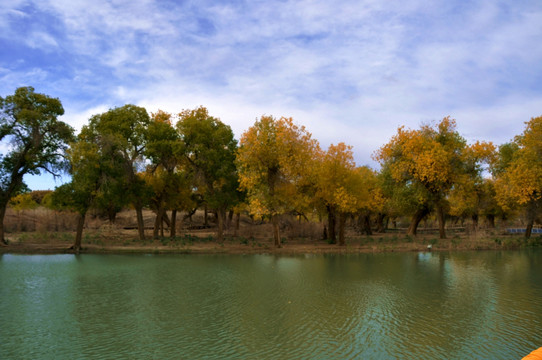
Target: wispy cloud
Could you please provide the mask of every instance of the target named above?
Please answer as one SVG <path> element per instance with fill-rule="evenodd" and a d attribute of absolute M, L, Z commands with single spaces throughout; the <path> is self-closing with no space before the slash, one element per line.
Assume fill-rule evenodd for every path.
<path fill-rule="evenodd" d="M 146 106 L 151 112 L 159 108 L 173 112 L 200 105 L 207 106 L 213 114 L 232 126 L 238 136 L 262 114 L 293 116 L 296 121 L 306 126 L 325 145 L 342 141 L 352 144 L 359 163 L 371 163 L 370 154 L 389 139 L 401 124 L 415 128 L 421 123 L 450 115 L 458 120 L 458 129 L 470 139 L 478 138 L 502 142 L 521 132 L 525 121 L 542 113 L 542 48 L 538 45 L 542 34 L 542 3 L 531 1 L 506 2 L 489 0 L 461 1 L 390 0 L 338 1 L 311 0 L 293 1 L 119 1 L 83 1 L 59 0 L 25 1 L 5 0 L 0 6 L 0 44 L 4 50 L 0 56 L 0 94 L 10 94 L 17 86 L 32 85 L 39 91 L 59 97 L 67 108 L 65 118 L 79 128 L 91 111 L 100 111 L 129 102 Z"/>
<path fill-rule="evenodd" d="M 46 52 L 53 51 L 58 45 L 58 44 L 54 37 L 46 33 L 42 32 L 33 32 L 27 39 L 27 45 L 31 48 L 44 50 Z"/>

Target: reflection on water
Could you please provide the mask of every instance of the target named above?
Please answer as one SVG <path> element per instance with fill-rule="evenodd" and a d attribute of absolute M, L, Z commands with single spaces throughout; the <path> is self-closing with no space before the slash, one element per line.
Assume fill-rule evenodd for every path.
<path fill-rule="evenodd" d="M 542 344 L 542 252 L 468 252 L 447 254 L 429 253 L 338 255 L 312 255 L 292 257 L 264 255 L 238 256 L 158 256 L 66 255 L 29 256 L 5 255 L 0 257 L 0 359 L 93 358 L 99 359 L 140 358 L 290 359 L 295 358 L 328 359 L 518 359 Z"/>

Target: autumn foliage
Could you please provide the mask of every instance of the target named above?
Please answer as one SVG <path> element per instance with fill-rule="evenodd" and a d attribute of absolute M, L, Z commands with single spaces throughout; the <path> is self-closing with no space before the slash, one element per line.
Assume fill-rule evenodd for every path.
<path fill-rule="evenodd" d="M 114 223 L 116 213 L 128 205 L 136 211 L 140 239 L 145 238 L 145 227 L 141 213 L 143 208 L 151 209 L 156 215 L 153 234 L 155 238 L 163 237 L 165 227 L 174 238 L 177 212 L 192 213 L 200 207 L 215 213 L 218 240 L 222 242 L 228 223 L 225 215 L 244 212 L 255 220 L 271 222 L 275 246 L 282 247 L 281 224 L 287 216 L 296 216 L 300 221 L 321 222 L 323 230 L 322 237 L 331 243 L 346 244 L 345 230 L 348 225 L 361 233 L 371 234 L 373 230 L 384 232 L 390 219 L 409 218 L 408 234 L 416 235 L 420 222 L 429 218 L 436 219 L 441 239 L 446 236 L 446 221 L 469 220 L 476 229 L 483 218 L 489 227 L 494 227 L 496 220 L 515 216 L 527 220 L 527 238 L 539 216 L 542 203 L 542 116 L 527 121 L 524 132 L 496 149 L 492 143 L 479 141 L 470 144 L 459 134 L 456 121 L 450 117 L 412 129 L 399 127 L 395 135 L 373 154 L 380 166 L 378 170 L 356 165 L 352 147 L 342 142 L 330 145 L 324 150 L 305 127 L 286 117 L 262 116 L 242 134 L 238 143 L 230 127 L 201 107 L 172 114 L 160 110 L 150 116 L 144 108 L 133 105 L 125 105 L 91 117 L 75 140 L 70 135 L 71 130 L 61 123 L 62 136 L 58 144 L 50 143 L 49 158 L 39 158 L 29 138 L 20 138 L 27 143 L 24 161 L 32 161 L 31 174 L 51 166 L 56 170 L 62 163 L 56 158 L 61 155 L 68 160 L 72 181 L 59 187 L 47 200 L 56 208 L 76 211 L 80 217 L 74 248 L 79 250 L 85 215 L 90 208 L 105 214 Z M 26 193 L 20 173 L 8 183 L 17 152 L 1 157 L 2 173 L 7 185 L 2 188 L 2 201 L 15 209 L 29 208 L 36 205 Z M 1 100 L 5 111 L 0 123 L 1 141 L 25 134 L 21 131 L 10 133 L 19 124 L 35 124 L 43 114 L 30 111 L 15 113 L 9 104 L 19 101 L 17 95 Z M 60 102 L 26 88 L 17 90 L 38 97 L 32 101 L 50 101 L 54 117 L 62 113 Z"/>
<path fill-rule="evenodd" d="M 527 222 L 526 237 L 530 236 L 535 219 L 540 213 L 542 202 L 542 117 L 536 117 L 527 122 L 525 131 L 520 135 L 515 138 L 512 144 L 500 147 L 500 161 L 496 175 L 496 197 L 499 204 L 505 209 L 518 208 L 523 208 L 526 214 Z"/>
<path fill-rule="evenodd" d="M 424 124 L 419 130 L 405 130 L 402 126 L 389 143 L 380 148 L 375 154 L 375 158 L 386 168 L 397 187 L 411 187 L 414 198 L 415 209 L 409 233 L 415 235 L 417 225 L 422 218 L 432 211 L 436 212 L 439 225 L 440 238 L 445 238 L 445 215 L 450 206 L 448 200 L 452 191 L 469 183 L 471 179 L 481 179 L 481 163 L 490 156 L 492 149 L 492 144 L 478 142 L 469 147 L 465 139 L 456 131 L 456 120 L 446 117 L 433 126 Z"/>
<path fill-rule="evenodd" d="M 304 128 L 296 125 L 291 118 L 281 118 L 277 120 L 271 116 L 263 116 L 257 122 L 242 135 L 239 149 L 237 153 L 237 164 L 239 175 L 240 188 L 247 193 L 248 212 L 257 217 L 269 217 L 273 224 L 275 246 L 281 247 L 281 242 L 279 228 L 279 216 L 303 207 L 306 202 L 305 194 L 301 189 L 309 180 L 309 172 L 319 145 Z"/>

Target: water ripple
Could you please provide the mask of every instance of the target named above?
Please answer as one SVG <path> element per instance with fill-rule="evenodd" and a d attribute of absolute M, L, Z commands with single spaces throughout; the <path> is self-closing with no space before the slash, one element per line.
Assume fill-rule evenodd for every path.
<path fill-rule="evenodd" d="M 512 253 L 504 256 L 488 253 L 446 255 L 391 254 L 348 256 L 281 257 L 271 256 L 173 256 L 169 257 L 111 256 L 84 256 L 72 259 L 19 257 L 3 257 L 0 261 L 0 339 L 0 358 L 82 358 L 105 359 L 130 358 L 168 359 L 413 359 L 499 359 L 520 358 L 542 343 L 542 288 L 541 255 Z"/>

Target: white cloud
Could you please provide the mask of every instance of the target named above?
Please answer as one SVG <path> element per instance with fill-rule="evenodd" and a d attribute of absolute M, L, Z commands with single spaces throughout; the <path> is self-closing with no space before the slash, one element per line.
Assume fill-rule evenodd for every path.
<path fill-rule="evenodd" d="M 476 106 L 462 109 L 455 114 L 460 126 L 459 130 L 467 139 L 474 140 L 476 139 L 492 141 L 497 144 L 501 144 L 513 140 L 514 136 L 518 135 L 524 131 L 525 123 L 533 117 L 542 116 L 542 97 L 524 98 L 515 96 L 505 99 L 500 103 L 492 107 L 486 107 Z"/>
<path fill-rule="evenodd" d="M 31 48 L 38 48 L 44 50 L 48 52 L 53 50 L 52 48 L 58 47 L 58 44 L 54 37 L 46 33 L 42 32 L 35 32 L 29 36 L 26 41 L 27 45 Z"/>
<path fill-rule="evenodd" d="M 128 102 L 145 106 L 150 112 L 159 109 L 174 112 L 202 105 L 233 128 L 237 137 L 263 114 L 291 116 L 310 131 L 324 146 L 342 141 L 353 145 L 358 163 L 371 163 L 370 154 L 391 137 L 399 125 L 415 128 L 422 122 L 441 119 L 448 114 L 457 119 L 459 131 L 469 139 L 507 141 L 523 130 L 523 122 L 541 112 L 542 47 L 538 45 L 542 34 L 542 4 L 537 2 L 506 3 L 487 0 L 463 1 L 381 0 L 351 1 L 326 1 L 322 0 L 226 2 L 204 1 L 168 4 L 152 1 L 90 1 L 50 0 L 37 2 L 12 2 L 0 9 L 0 27 L 2 32 L 31 47 L 55 49 L 44 57 L 58 55 L 42 67 L 25 58 L 9 63 L 0 54 L 2 88 L 10 93 L 17 86 L 30 84 L 60 93 L 66 110 L 65 118 L 79 129 L 91 115 Z M 30 12 L 23 13 L 23 6 L 36 8 L 45 19 L 44 24 L 55 24 L 54 30 L 38 23 L 28 34 L 18 35 L 16 27 L 34 20 Z"/>
<path fill-rule="evenodd" d="M 60 119 L 63 121 L 73 127 L 76 131 L 76 133 L 79 133 L 83 125 L 88 124 L 88 120 L 94 115 L 103 113 L 109 110 L 109 106 L 105 105 L 101 105 L 94 107 L 81 110 L 80 109 L 72 108 L 68 105 L 69 106 L 65 106 L 65 115 Z"/>

